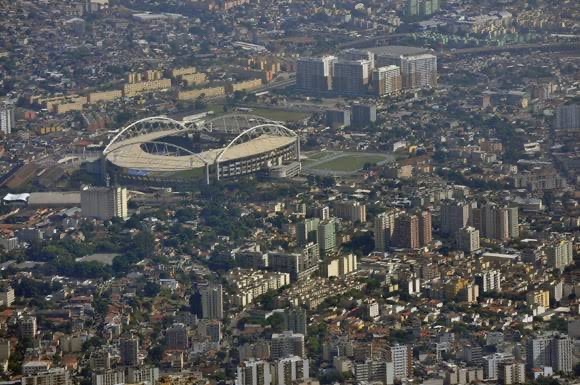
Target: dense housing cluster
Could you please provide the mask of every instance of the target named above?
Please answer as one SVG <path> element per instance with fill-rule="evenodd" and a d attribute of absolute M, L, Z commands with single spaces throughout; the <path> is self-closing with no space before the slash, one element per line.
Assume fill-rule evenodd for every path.
<path fill-rule="evenodd" d="M 574 0 L 364 0 L 360 2 L 313 0 L 0 0 L 0 49 L 0 385 L 359 385 L 576 384 L 580 371 L 580 284 L 578 266 L 580 218 L 580 78 L 578 24 L 580 9 Z"/>

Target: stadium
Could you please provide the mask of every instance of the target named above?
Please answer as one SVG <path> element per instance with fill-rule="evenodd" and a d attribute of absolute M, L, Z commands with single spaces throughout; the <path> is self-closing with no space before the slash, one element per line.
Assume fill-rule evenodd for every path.
<path fill-rule="evenodd" d="M 279 122 L 248 114 L 230 114 L 203 120 L 199 119 L 180 122 L 164 116 L 149 117 L 132 123 L 119 131 L 112 139 L 103 151 L 107 172 L 119 181 L 127 183 L 145 183 L 151 185 L 175 185 L 183 182 L 209 184 L 211 181 L 263 172 L 284 169 L 290 174 L 300 169 L 300 142 L 297 134 Z"/>

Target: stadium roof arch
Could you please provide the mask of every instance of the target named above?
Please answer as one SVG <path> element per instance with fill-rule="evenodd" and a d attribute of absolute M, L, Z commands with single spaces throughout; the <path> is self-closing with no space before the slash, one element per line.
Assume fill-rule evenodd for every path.
<path fill-rule="evenodd" d="M 282 124 L 259 116 L 244 114 L 230 114 L 217 117 L 205 122 L 192 122 L 186 124 L 164 116 L 157 116 L 141 119 L 125 127 L 113 137 L 103 151 L 104 157 L 112 163 L 122 168 L 143 170 L 155 172 L 173 172 L 205 167 L 207 184 L 209 182 L 209 166 L 215 166 L 217 180 L 220 180 L 220 163 L 233 163 L 255 159 L 278 158 L 277 151 L 295 146 L 294 154 L 298 160 L 300 149 L 298 135 Z M 194 132 L 234 136 L 225 147 L 211 149 L 197 153 L 175 144 L 163 142 L 160 138 Z"/>
<path fill-rule="evenodd" d="M 103 151 L 105 155 L 114 149 L 114 144 L 124 142 L 129 139 L 154 133 L 170 131 L 174 133 L 188 129 L 183 123 L 164 116 L 154 116 L 141 119 L 134 122 L 123 128 L 120 132 L 116 134 Z M 169 135 L 170 133 L 160 135 L 156 135 L 156 138 Z"/>

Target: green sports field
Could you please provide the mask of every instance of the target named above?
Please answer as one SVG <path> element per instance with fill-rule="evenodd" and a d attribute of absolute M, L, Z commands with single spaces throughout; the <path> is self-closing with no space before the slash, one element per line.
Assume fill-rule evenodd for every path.
<path fill-rule="evenodd" d="M 313 169 L 335 171 L 350 172 L 359 170 L 363 168 L 365 164 L 369 163 L 374 164 L 385 160 L 385 158 L 381 156 L 371 155 L 347 155 L 330 161 L 317 164 Z"/>
<path fill-rule="evenodd" d="M 309 116 L 309 113 L 293 111 L 290 111 L 282 109 L 256 108 L 252 108 L 247 114 L 261 116 L 265 118 L 278 121 L 289 122 L 301 120 Z M 214 111 L 214 117 L 231 113 L 236 113 L 235 109 L 231 106 L 228 112 L 224 112 L 223 108 L 223 104 L 208 104 L 207 111 Z"/>
<path fill-rule="evenodd" d="M 266 117 L 265 118 L 278 121 L 289 122 L 300 120 L 308 117 L 308 113 L 275 109 L 255 109 L 249 113 L 256 115 Z"/>
<path fill-rule="evenodd" d="M 364 165 L 368 163 L 375 164 L 387 161 L 393 158 L 390 154 L 355 152 L 327 151 L 321 151 L 319 152 L 312 152 L 303 154 L 304 156 L 303 164 L 306 172 L 310 172 L 316 174 L 347 174 L 356 172 L 363 169 Z"/>

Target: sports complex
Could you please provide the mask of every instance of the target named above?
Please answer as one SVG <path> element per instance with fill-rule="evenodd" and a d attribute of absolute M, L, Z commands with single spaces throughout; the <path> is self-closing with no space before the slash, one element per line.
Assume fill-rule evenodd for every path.
<path fill-rule="evenodd" d="M 108 172 L 125 181 L 148 183 L 156 182 L 160 184 L 180 180 L 202 180 L 209 184 L 213 180 L 218 180 L 286 167 L 299 168 L 300 150 L 300 141 L 298 135 L 281 123 L 258 116 L 246 114 L 229 114 L 204 120 L 200 119 L 182 122 L 163 116 L 150 117 L 136 121 L 120 130 L 102 151 Z"/>

